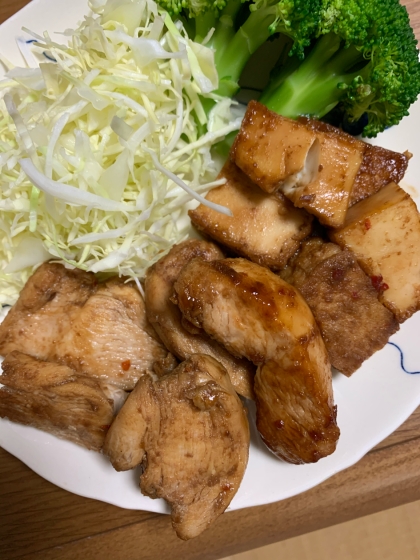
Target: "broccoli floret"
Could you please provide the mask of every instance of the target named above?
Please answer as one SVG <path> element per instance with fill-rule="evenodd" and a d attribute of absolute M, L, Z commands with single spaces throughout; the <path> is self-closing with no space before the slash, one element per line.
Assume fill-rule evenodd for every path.
<path fill-rule="evenodd" d="M 271 81 L 259 100 L 273 110 L 289 117 L 294 117 L 304 114 L 321 118 L 339 104 L 342 112 L 348 121 L 358 121 L 363 115 L 367 115 L 367 123 L 363 130 L 364 136 L 373 137 L 386 128 L 398 123 L 408 112 L 409 107 L 416 99 L 420 91 L 420 68 L 416 40 L 410 25 L 406 9 L 396 0 L 367 0 L 363 2 L 356 0 L 331 0 L 326 2 L 319 23 L 318 38 L 311 47 L 302 62 L 298 63 L 292 56 L 286 65 L 274 72 Z"/>
<path fill-rule="evenodd" d="M 215 62 L 219 77 L 218 94 L 231 97 L 237 93 L 240 76 L 251 55 L 271 36 L 281 33 L 290 39 L 290 48 L 285 64 L 283 56 L 260 100 L 272 110 L 292 118 L 305 115 L 321 118 L 337 107 L 348 123 L 360 121 L 361 117 L 368 121 L 363 130 L 364 136 L 375 136 L 385 128 L 399 122 L 420 93 L 420 67 L 416 40 L 412 31 L 406 9 L 396 0 L 250 0 L 194 0 L 159 0 L 160 5 L 173 15 L 183 18 L 190 36 L 199 41 L 205 40 L 215 51 Z"/>

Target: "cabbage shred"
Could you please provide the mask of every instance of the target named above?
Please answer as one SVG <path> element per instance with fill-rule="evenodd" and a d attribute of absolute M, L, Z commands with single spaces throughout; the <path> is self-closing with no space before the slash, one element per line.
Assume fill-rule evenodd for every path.
<path fill-rule="evenodd" d="M 110 0 L 90 3 L 92 15 L 87 16 L 77 29 L 65 31 L 63 44 L 53 41 L 46 32 L 42 37 L 32 33 L 32 48 L 38 53 L 39 66 L 34 68 L 10 68 L 0 83 L 0 215 L 1 245 L 0 304 L 12 304 L 35 267 L 49 259 L 97 273 L 111 273 L 138 278 L 175 243 L 187 237 L 191 228 L 187 212 L 213 184 L 220 166 L 211 153 L 212 145 L 240 126 L 240 119 L 232 116 L 232 102 L 211 93 L 219 86 L 212 50 L 189 40 L 180 23 L 175 23 L 150 0 Z M 200 101 L 205 96 L 218 101 L 208 118 Z"/>

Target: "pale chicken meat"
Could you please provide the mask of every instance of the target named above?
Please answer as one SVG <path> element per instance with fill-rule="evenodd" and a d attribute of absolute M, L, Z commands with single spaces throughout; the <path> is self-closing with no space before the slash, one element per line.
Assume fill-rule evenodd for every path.
<path fill-rule="evenodd" d="M 97 289 L 97 282 L 94 275 L 80 270 L 70 270 L 59 264 L 45 263 L 39 267 L 29 279 L 22 290 L 18 300 L 12 308 L 0 326 L 0 355 L 4 356 L 15 350 L 43 359 L 49 359 L 57 343 L 69 328 L 73 317 Z"/>
<path fill-rule="evenodd" d="M 325 347 L 311 311 L 297 290 L 267 269 L 243 259 L 228 259 L 210 262 L 195 259 L 183 268 L 175 284 L 177 302 L 185 318 L 227 347 L 230 351 L 246 357 L 258 366 L 255 382 L 257 413 L 257 427 L 266 445 L 278 456 L 289 462 L 298 464 L 314 462 L 334 452 L 339 435 L 333 398 L 331 367 Z"/>
<path fill-rule="evenodd" d="M 149 376 L 142 377 L 124 405 L 108 432 L 104 450 L 117 470 L 130 469 L 141 463 L 145 466 L 140 479 L 140 486 L 143 493 L 152 498 L 164 498 L 172 507 L 172 524 L 178 536 L 185 540 L 197 536 L 211 524 L 227 507 L 236 493 L 242 480 L 248 460 L 250 436 L 246 412 L 230 381 L 228 374 L 221 364 L 208 355 L 196 354 L 181 364 L 171 373 L 155 381 Z"/>
<path fill-rule="evenodd" d="M 91 378 L 77 373 L 66 366 L 38 359 L 17 351 L 13 351 L 7 355 L 2 364 L 3 372 L 0 378 L 0 417 L 7 418 L 12 421 L 37 428 L 95 451 L 101 451 L 107 431 L 112 422 L 114 413 L 113 402 L 107 398 L 99 382 Z"/>
<path fill-rule="evenodd" d="M 148 320 L 154 327 L 160 338 L 171 353 L 183 360 L 197 353 L 208 354 L 218 360 L 227 370 L 235 390 L 240 394 L 248 398 L 253 398 L 253 387 L 255 371 L 255 366 L 245 358 L 237 357 L 228 352 L 224 347 L 210 337 L 201 329 L 191 329 L 191 325 L 187 325 L 183 322 L 180 310 L 171 300 L 174 284 L 183 266 L 195 257 L 208 261 L 222 259 L 224 255 L 216 245 L 205 241 L 191 239 L 173 247 L 167 255 L 163 257 L 154 265 L 148 269 L 145 284 L 145 301 Z"/>
<path fill-rule="evenodd" d="M 420 261 L 419 257 L 420 235 L 420 215 L 416 205 L 410 195 L 394 183 L 390 183 L 378 192 L 351 207 L 342 228 L 329 232 L 330 238 L 343 248 L 353 251 L 361 267 L 370 278 L 378 293 L 379 299 L 395 316 L 398 322 L 402 323 L 420 309 Z"/>
<path fill-rule="evenodd" d="M 192 222 L 198 230 L 236 253 L 262 265 L 274 269 L 282 269 L 299 247 L 300 241 L 310 234 L 312 218 L 305 210 L 298 209 L 280 193 L 266 194 L 256 185 L 232 162 L 228 160 L 218 177 L 226 179 L 226 183 L 211 190 L 206 196 L 207 200 L 229 208 L 233 215 L 227 216 L 208 207 L 203 204 L 188 213 Z"/>
<path fill-rule="evenodd" d="M 144 301 L 135 284 L 126 283 L 118 278 L 99 285 L 97 290 L 78 311 L 73 317 L 70 327 L 57 343 L 51 355 L 51 359 L 68 365 L 76 370 L 93 376 L 113 384 L 125 390 L 132 390 L 139 378 L 146 372 L 153 370 L 154 364 L 168 358 L 168 351 L 160 342 L 152 327 L 147 320 Z"/>
<path fill-rule="evenodd" d="M 141 375 L 147 371 L 152 371 L 154 363 L 171 358 L 147 320 L 143 299 L 134 283 L 126 283 L 121 279 L 115 279 L 99 285 L 93 274 L 75 270 L 69 270 L 59 264 L 45 263 L 31 276 L 23 289 L 17 302 L 0 326 L 0 353 L 5 356 L 14 349 L 44 360 L 54 361 L 70 367 L 80 373 L 98 378 L 125 390 L 131 390 Z"/>

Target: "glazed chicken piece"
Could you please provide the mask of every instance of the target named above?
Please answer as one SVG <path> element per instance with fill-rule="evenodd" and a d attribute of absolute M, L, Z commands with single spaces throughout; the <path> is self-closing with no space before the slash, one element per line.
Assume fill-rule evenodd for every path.
<path fill-rule="evenodd" d="M 183 268 L 175 284 L 175 290 L 178 304 L 186 319 L 226 346 L 230 351 L 246 357 L 258 366 L 254 387 L 256 395 L 257 413 L 257 427 L 266 445 L 279 457 L 296 464 L 314 462 L 334 452 L 339 435 L 339 430 L 336 424 L 336 408 L 333 403 L 331 368 L 325 347 L 311 311 L 298 291 L 267 269 L 243 259 L 228 259 L 210 262 L 195 259 Z"/>
<path fill-rule="evenodd" d="M 378 301 L 378 295 L 371 282 L 359 266 L 353 253 L 348 250 L 341 250 L 337 244 L 325 242 L 320 238 L 313 238 L 303 242 L 301 249 L 290 261 L 288 265 L 280 274 L 282 278 L 299 289 L 313 313 L 321 332 L 332 365 L 347 376 L 355 372 L 362 364 L 367 359 L 386 344 L 390 336 L 398 330 L 399 326 L 392 313 Z"/>
<path fill-rule="evenodd" d="M 186 540 L 197 536 L 211 524 L 228 506 L 239 488 L 247 465 L 250 437 L 246 411 L 237 395 L 223 366 L 210 356 L 196 354 L 181 364 L 172 373 L 154 381 L 148 376 L 142 377 L 124 405 L 108 432 L 104 450 L 117 470 L 130 469 L 143 462 L 145 468 L 140 480 L 140 486 L 143 493 L 152 498 L 164 498 L 172 507 L 172 524 L 178 536 Z"/>
<path fill-rule="evenodd" d="M 198 230 L 237 253 L 259 264 L 274 269 L 282 269 L 299 247 L 300 241 L 310 233 L 312 218 L 306 211 L 295 208 L 281 193 L 266 194 L 248 178 L 233 162 L 227 161 L 218 178 L 226 178 L 226 184 L 213 189 L 206 195 L 206 199 L 229 208 L 234 216 L 226 216 L 202 204 L 196 209 L 189 212 L 191 220 Z"/>
<path fill-rule="evenodd" d="M 289 189 L 298 188 L 310 182 L 318 175 L 319 142 L 314 131 L 294 120 L 283 117 L 271 111 L 257 101 L 251 101 L 248 105 L 240 130 L 232 146 L 230 158 L 250 179 L 254 183 L 267 193 L 273 193 L 286 184 Z"/>
<path fill-rule="evenodd" d="M 358 140 L 343 131 L 321 121 L 301 116 L 298 120 L 316 132 L 338 134 L 344 141 L 359 144 L 362 149 L 362 161 L 354 181 L 350 195 L 349 202 L 350 206 L 374 194 L 389 183 L 394 182 L 398 184 L 403 178 L 407 169 L 409 161 L 412 156 L 409 152 L 401 153 L 396 152 Z"/>
<path fill-rule="evenodd" d="M 114 279 L 98 286 L 97 290 L 73 316 L 70 327 L 57 343 L 51 355 L 51 359 L 65 364 L 80 372 L 91 375 L 125 390 L 132 390 L 139 378 L 147 371 L 153 371 L 153 363 L 168 359 L 168 352 L 159 341 L 153 328 L 147 321 L 144 301 L 136 286 L 132 283 L 125 283 L 120 279 Z"/>
<path fill-rule="evenodd" d="M 0 390 L 0 416 L 9 420 L 37 428 L 95 451 L 100 451 L 103 445 L 105 436 L 113 418 L 113 403 L 106 396 L 99 382 L 89 377 L 77 374 L 74 370 L 62 365 L 40 360 L 17 351 L 13 351 L 7 355 L 2 364 L 3 372 L 0 378 L 0 382 L 3 386 Z"/>
<path fill-rule="evenodd" d="M 195 257 L 210 261 L 224 258 L 223 254 L 217 246 L 209 242 L 191 239 L 173 247 L 167 255 L 163 257 L 154 265 L 148 269 L 145 284 L 145 301 L 148 320 L 153 326 L 166 347 L 182 361 L 194 354 L 202 353 L 212 356 L 220 362 L 227 370 L 235 390 L 240 394 L 248 398 L 253 398 L 253 387 L 255 371 L 255 366 L 246 359 L 233 356 L 226 349 L 200 329 L 191 329 L 191 325 L 183 324 L 182 315 L 178 307 L 169 300 L 173 294 L 173 286 L 183 266 Z"/>
<path fill-rule="evenodd" d="M 0 326 L 0 353 L 5 356 L 14 349 L 44 360 L 59 362 L 82 374 L 95 377 L 126 390 L 132 389 L 141 375 L 147 371 L 151 371 L 155 362 L 168 358 L 168 352 L 158 340 L 156 334 L 146 318 L 144 302 L 134 283 L 126 284 L 120 279 L 111 280 L 103 284 L 98 284 L 93 274 L 77 270 L 69 270 L 59 264 L 45 263 L 31 276 L 23 289 L 17 302 Z"/>
<path fill-rule="evenodd" d="M 379 299 L 395 316 L 400 324 L 420 309 L 420 261 L 419 257 L 420 235 L 420 216 L 415 202 L 404 190 L 394 183 L 390 183 L 375 194 L 353 206 L 349 210 L 343 227 L 329 233 L 331 240 L 342 247 L 353 251 L 361 267 L 370 278 L 378 293 Z"/>
<path fill-rule="evenodd" d="M 322 224 L 331 227 L 338 227 L 343 224 L 349 205 L 350 198 L 355 180 L 361 166 L 365 147 L 365 143 L 343 132 L 339 129 L 311 119 L 299 119 L 308 129 L 315 132 L 320 145 L 319 165 L 318 174 L 314 180 L 298 189 L 283 189 L 284 194 L 299 208 L 304 208 L 310 213 L 316 216 Z"/>
<path fill-rule="evenodd" d="M 96 290 L 97 282 L 94 275 L 80 270 L 70 270 L 59 264 L 45 263 L 39 267 L 26 283 L 20 294 L 18 301 L 12 308 L 0 326 L 0 355 L 4 356 L 15 350 L 43 359 L 48 359 L 52 353 L 56 344 L 70 327 L 73 316 Z"/>
<path fill-rule="evenodd" d="M 281 190 L 297 208 L 303 208 L 317 217 L 322 224 L 333 227 L 341 226 L 345 218 L 354 181 L 361 164 L 365 144 L 331 126 L 317 127 L 309 119 L 296 121 L 282 117 L 271 111 L 258 102 L 251 102 L 248 106 L 241 128 L 232 147 L 230 157 L 246 174 L 252 180 L 266 192 Z"/>

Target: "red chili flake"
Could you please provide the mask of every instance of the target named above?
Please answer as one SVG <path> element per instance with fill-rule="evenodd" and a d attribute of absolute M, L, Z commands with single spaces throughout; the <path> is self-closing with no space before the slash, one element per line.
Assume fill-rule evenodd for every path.
<path fill-rule="evenodd" d="M 367 232 L 370 228 L 371 230 L 372 225 L 370 219 L 366 218 L 368 219 L 365 219 L 364 224 L 365 229 Z"/>
<path fill-rule="evenodd" d="M 124 371 L 128 371 L 131 365 L 131 361 L 129 359 L 122 362 L 121 361 L 121 366 L 123 370 Z"/>
<path fill-rule="evenodd" d="M 285 425 L 283 420 L 277 420 L 273 422 L 276 429 L 280 430 L 284 428 L 284 424 Z"/>
<path fill-rule="evenodd" d="M 351 298 L 356 300 L 360 298 L 360 296 L 359 292 L 355 291 L 352 291 L 351 294 Z"/>
<path fill-rule="evenodd" d="M 379 276 L 371 276 L 371 280 L 373 288 L 379 293 L 381 293 L 389 289 L 389 288 L 388 284 L 384 283 L 382 275 L 377 275 Z"/>
<path fill-rule="evenodd" d="M 107 431 L 110 427 L 110 425 L 101 425 L 100 428 L 102 430 Z"/>

